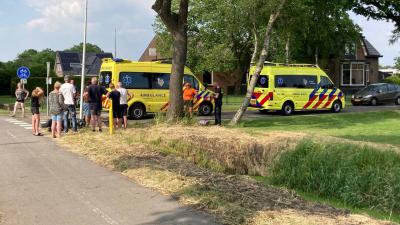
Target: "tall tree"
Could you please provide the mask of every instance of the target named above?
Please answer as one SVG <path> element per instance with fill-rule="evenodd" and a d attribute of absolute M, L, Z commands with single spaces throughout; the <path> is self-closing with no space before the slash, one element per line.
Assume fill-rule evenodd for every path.
<path fill-rule="evenodd" d="M 396 57 L 398 58 L 395 58 L 395 68 L 399 70 L 400 70 L 400 57 Z"/>
<path fill-rule="evenodd" d="M 104 53 L 104 51 L 97 45 L 89 43 L 87 43 L 86 46 L 86 50 L 87 52 L 98 53 Z M 78 52 L 82 52 L 83 50 L 83 43 L 79 43 L 81 44 L 74 45 L 74 46 L 70 48 L 65 50 L 66 51 Z"/>
<path fill-rule="evenodd" d="M 256 69 L 250 80 L 249 85 L 247 89 L 246 95 L 242 103 L 241 107 L 240 107 L 231 121 L 230 124 L 234 125 L 238 124 L 246 111 L 248 106 L 255 87 L 260 74 L 264 66 L 264 64 L 267 58 L 270 45 L 271 35 L 273 27 L 280 14 L 282 9 L 287 1 L 285 0 L 280 0 L 277 9 L 273 12 L 271 14 L 266 28 L 262 50 L 261 50 Z"/>
<path fill-rule="evenodd" d="M 169 106 L 167 114 L 167 121 L 173 121 L 180 118 L 183 114 L 183 107 L 182 84 L 185 66 L 187 58 L 187 51 L 188 37 L 187 33 L 188 27 L 187 27 L 189 4 L 189 0 L 180 0 L 178 13 L 172 10 L 172 0 L 157 0 L 152 7 L 154 11 L 158 14 L 160 18 L 167 28 L 173 40 L 173 49 L 172 66 L 170 82 L 170 93 Z"/>
<path fill-rule="evenodd" d="M 400 0 L 354 0 L 350 1 L 354 12 L 363 16 L 377 20 L 387 20 L 391 21 L 395 23 L 395 29 L 393 32 L 393 36 L 391 42 L 393 43 L 400 38 Z"/>

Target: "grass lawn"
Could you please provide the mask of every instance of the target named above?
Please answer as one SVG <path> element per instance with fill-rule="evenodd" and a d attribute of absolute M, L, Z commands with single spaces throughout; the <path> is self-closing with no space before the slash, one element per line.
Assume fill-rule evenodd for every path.
<path fill-rule="evenodd" d="M 339 114 L 323 113 L 325 112 L 305 115 L 300 115 L 289 117 L 278 117 L 247 120 L 242 123 L 243 129 L 252 130 L 261 130 L 270 131 L 274 130 L 285 131 L 292 131 L 326 135 L 359 141 L 365 141 L 386 144 L 391 144 L 400 147 L 400 133 L 398 129 L 400 125 L 400 111 L 388 111 L 384 112 L 345 113 Z"/>
<path fill-rule="evenodd" d="M 0 97 L 0 104 L 7 104 L 14 103 L 15 101 L 15 97 L 14 97 L 7 95 L 3 96 L 5 95 L 1 96 Z"/>
<path fill-rule="evenodd" d="M 223 102 L 222 110 L 226 112 L 229 111 L 236 111 L 240 106 L 244 98 L 244 96 L 230 95 L 224 97 Z"/>

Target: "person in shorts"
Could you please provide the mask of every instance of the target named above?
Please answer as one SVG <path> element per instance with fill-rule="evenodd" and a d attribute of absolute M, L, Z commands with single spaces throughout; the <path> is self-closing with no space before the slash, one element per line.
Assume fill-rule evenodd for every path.
<path fill-rule="evenodd" d="M 105 88 L 105 87 L 98 85 L 98 81 L 96 77 L 91 78 L 91 85 L 89 85 L 88 90 L 88 99 L 91 118 L 92 131 L 95 132 L 96 125 L 96 123 L 99 128 L 99 132 L 102 132 L 102 121 L 101 117 L 102 105 L 102 98 L 107 92 Z"/>
<path fill-rule="evenodd" d="M 38 136 L 42 136 L 39 129 L 40 121 L 40 114 L 39 110 L 40 106 L 40 101 L 42 98 L 44 94 L 44 92 L 40 87 L 36 87 L 32 92 L 31 102 L 32 122 L 32 129 L 33 135 Z"/>
<path fill-rule="evenodd" d="M 49 99 L 49 110 L 51 115 L 52 121 L 51 129 L 52 133 L 52 137 L 54 138 L 58 137 L 59 139 L 61 136 L 61 125 L 63 117 L 63 111 L 65 107 L 64 100 L 64 98 L 60 91 L 61 85 L 61 83 L 57 81 L 54 85 L 54 90 L 50 93 L 48 97 Z"/>
<path fill-rule="evenodd" d="M 128 89 L 123 88 L 123 86 L 121 82 L 118 82 L 117 86 L 117 90 L 119 91 L 121 95 L 120 102 L 121 112 L 123 119 L 123 128 L 125 129 L 127 128 L 127 124 L 128 106 L 128 100 L 132 98 L 132 95 L 126 90 Z"/>
<path fill-rule="evenodd" d="M 18 106 L 20 106 L 22 111 L 22 117 L 25 117 L 25 102 L 26 100 L 29 96 L 29 92 L 25 89 L 23 87 L 22 83 L 18 83 L 17 86 L 17 88 L 15 92 L 16 100 L 15 105 L 14 103 L 14 108 L 13 112 L 11 116 L 14 117 L 16 117 L 15 116 Z"/>
<path fill-rule="evenodd" d="M 195 96 L 197 92 L 194 88 L 193 89 L 190 83 L 186 83 L 184 86 L 183 95 L 184 104 L 185 112 L 186 116 L 192 117 L 193 111 L 193 101 Z"/>
<path fill-rule="evenodd" d="M 113 83 L 112 82 L 109 86 L 109 87 L 112 91 L 107 94 L 107 97 L 112 100 L 112 110 L 113 114 L 114 126 L 116 128 L 120 128 L 122 123 L 122 115 L 121 111 L 120 102 L 121 95 L 119 91 L 118 91 Z"/>

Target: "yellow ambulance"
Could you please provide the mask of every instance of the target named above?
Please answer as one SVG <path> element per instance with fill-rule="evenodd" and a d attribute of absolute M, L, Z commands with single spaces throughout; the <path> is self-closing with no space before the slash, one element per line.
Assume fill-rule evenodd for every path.
<path fill-rule="evenodd" d="M 99 84 L 108 87 L 110 83 L 114 83 L 121 82 L 124 88 L 134 97 L 128 101 L 128 114 L 131 119 L 142 119 L 148 113 L 155 113 L 167 111 L 169 98 L 169 83 L 172 64 L 166 61 L 146 62 L 136 62 L 127 60 L 106 58 L 108 59 L 103 59 L 99 77 Z M 212 114 L 214 107 L 212 96 L 213 92 L 207 90 L 204 86 L 194 75 L 189 68 L 185 68 L 185 73 L 182 83 L 188 82 L 198 91 L 194 101 L 194 110 L 201 115 L 208 115 Z M 103 102 L 103 107 L 106 109 L 111 106 L 106 98 Z"/>
<path fill-rule="evenodd" d="M 330 110 L 336 113 L 340 112 L 345 106 L 345 100 L 343 92 L 335 86 L 325 72 L 315 65 L 303 64 L 281 64 L 268 62 L 265 65 L 259 77 L 253 94 L 250 103 L 250 108 L 257 109 L 262 112 L 267 111 L 281 111 L 283 115 L 291 115 L 296 111 L 319 110 Z M 256 68 L 254 66 L 250 69 L 249 76 L 249 81 Z"/>

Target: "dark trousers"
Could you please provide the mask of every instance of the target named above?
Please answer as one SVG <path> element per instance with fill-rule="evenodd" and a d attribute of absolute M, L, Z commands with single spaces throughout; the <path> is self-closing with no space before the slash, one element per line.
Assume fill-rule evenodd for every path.
<path fill-rule="evenodd" d="M 69 124 L 69 115 L 71 115 L 72 123 L 72 125 L 73 131 L 77 131 L 77 125 L 76 112 L 75 105 L 67 105 L 67 109 L 65 109 L 64 114 L 64 132 L 68 132 Z"/>
<path fill-rule="evenodd" d="M 215 104 L 215 124 L 217 125 L 221 125 L 222 121 L 221 116 L 222 108 L 222 104 Z"/>

